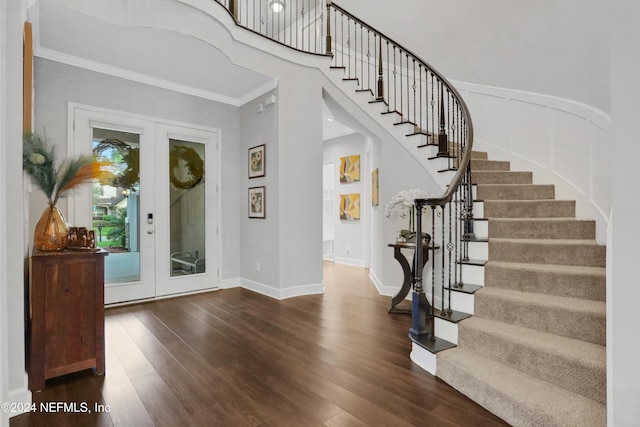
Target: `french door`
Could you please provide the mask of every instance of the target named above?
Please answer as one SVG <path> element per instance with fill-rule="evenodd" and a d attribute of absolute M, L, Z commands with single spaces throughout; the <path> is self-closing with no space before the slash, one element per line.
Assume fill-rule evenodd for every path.
<path fill-rule="evenodd" d="M 73 118 L 71 142 L 68 149 L 73 154 L 93 154 L 97 159 L 111 162 L 113 166 L 113 177 L 83 190 L 69 201 L 69 224 L 94 228 L 98 245 L 110 252 L 105 259 L 105 304 L 116 303 L 217 288 L 219 281 L 218 261 L 219 257 L 218 216 L 218 159 L 219 131 L 180 123 L 171 123 L 149 118 L 78 105 L 70 105 L 69 117 Z"/>

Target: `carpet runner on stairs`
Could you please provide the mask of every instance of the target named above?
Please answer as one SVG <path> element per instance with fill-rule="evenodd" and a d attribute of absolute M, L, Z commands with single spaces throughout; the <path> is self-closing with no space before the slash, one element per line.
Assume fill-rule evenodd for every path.
<path fill-rule="evenodd" d="M 517 426 L 606 426 L 606 363 L 605 248 L 595 242 L 595 221 L 575 219 L 575 201 L 555 200 L 554 186 L 533 184 L 532 172 L 511 172 L 508 162 L 488 160 L 486 156 L 474 156 L 472 163 L 472 181 L 476 186 L 476 199 L 482 201 L 484 216 L 488 221 L 489 258 L 485 268 L 484 288 L 475 293 L 474 316 L 459 323 L 458 347 L 437 354 L 437 376 L 511 424 Z"/>

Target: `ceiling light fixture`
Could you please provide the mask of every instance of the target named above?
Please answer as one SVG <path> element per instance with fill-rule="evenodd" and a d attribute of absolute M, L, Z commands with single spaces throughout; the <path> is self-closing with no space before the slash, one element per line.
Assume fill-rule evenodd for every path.
<path fill-rule="evenodd" d="M 269 3 L 270 8 L 274 11 L 272 12 L 278 13 L 285 9 L 285 4 L 283 0 L 271 0 Z"/>

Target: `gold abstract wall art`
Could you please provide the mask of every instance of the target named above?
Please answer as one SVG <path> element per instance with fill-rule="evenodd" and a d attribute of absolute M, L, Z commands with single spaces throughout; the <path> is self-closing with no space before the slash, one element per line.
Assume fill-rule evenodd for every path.
<path fill-rule="evenodd" d="M 340 182 L 343 183 L 355 182 L 360 180 L 360 155 L 352 155 L 354 156 L 340 157 L 341 164 L 340 169 Z"/>
<path fill-rule="evenodd" d="M 340 194 L 340 220 L 360 220 L 360 193 L 353 193 L 351 194 Z"/>
<path fill-rule="evenodd" d="M 372 197 L 371 195 L 372 202 L 372 206 L 377 207 L 375 206 L 379 206 L 379 169 L 377 168 L 372 171 L 372 182 L 371 186 L 372 190 Z"/>

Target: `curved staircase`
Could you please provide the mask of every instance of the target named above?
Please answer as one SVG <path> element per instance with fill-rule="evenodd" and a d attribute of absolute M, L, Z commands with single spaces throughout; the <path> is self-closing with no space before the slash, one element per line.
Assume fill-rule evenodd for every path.
<path fill-rule="evenodd" d="M 509 172 L 509 163 L 484 160 L 472 160 L 472 181 L 475 185 L 476 208 L 475 213 L 477 223 L 485 222 L 488 227 L 476 227 L 478 243 L 488 245 L 488 260 L 484 266 L 484 287 L 474 294 L 474 316 L 458 323 L 458 347 L 437 354 L 437 376 L 511 424 L 521 426 L 606 426 L 606 367 L 605 248 L 595 242 L 595 221 L 575 219 L 575 202 L 555 199 L 553 185 L 533 185 L 531 172 Z"/>
<path fill-rule="evenodd" d="M 443 251 L 431 255 L 432 267 L 442 272 L 423 279 L 419 271 L 415 273 L 411 339 L 422 351 L 436 353 L 425 343 L 444 342 L 450 349 L 438 352 L 436 375 L 507 422 L 517 426 L 606 426 L 606 367 L 605 248 L 595 242 L 595 221 L 576 219 L 575 201 L 556 200 L 554 185 L 534 185 L 532 173 L 511 171 L 509 162 L 489 160 L 486 153 L 473 152 L 473 127 L 467 106 L 455 88 L 426 62 L 330 1 L 314 1 L 312 6 L 297 8 L 299 17 L 278 15 L 240 0 L 215 0 L 226 8 L 240 26 L 295 49 L 332 57 L 329 78 L 354 100 L 357 96 L 371 116 L 382 114 L 377 120 L 426 167 L 435 172 L 436 180 L 445 189 L 443 197 L 416 200 L 416 212 L 429 207 L 443 219 L 438 233 L 432 231 L 432 239 Z M 417 251 L 416 265 L 422 265 L 422 251 Z M 442 267 L 433 262 L 438 257 Z"/>

